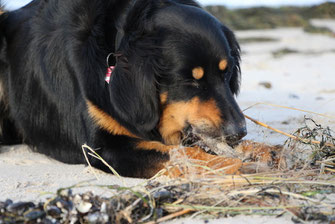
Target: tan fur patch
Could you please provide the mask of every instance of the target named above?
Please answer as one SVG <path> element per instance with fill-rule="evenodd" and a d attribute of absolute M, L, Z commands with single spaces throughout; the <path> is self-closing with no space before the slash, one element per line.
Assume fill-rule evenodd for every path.
<path fill-rule="evenodd" d="M 169 93 L 165 92 L 161 94 L 160 93 L 160 97 L 161 105 L 163 105 L 167 102 L 168 94 Z"/>
<path fill-rule="evenodd" d="M 3 98 L 5 97 L 5 93 L 4 90 L 5 92 L 2 81 L 0 79 L 0 101 L 1 101 L 5 100 Z"/>
<path fill-rule="evenodd" d="M 217 172 L 228 174 L 240 174 L 239 170 L 242 165 L 242 160 L 235 158 L 227 158 L 219 156 L 211 155 L 205 152 L 201 149 L 197 147 L 187 147 L 176 150 L 171 150 L 170 157 L 170 161 L 166 165 L 166 170 L 165 175 L 172 177 L 203 177 L 215 173 L 217 176 Z M 211 171 L 209 172 L 208 167 Z M 213 173 L 210 172 L 213 171 Z"/>
<path fill-rule="evenodd" d="M 219 65 L 219 69 L 222 71 L 224 71 L 226 68 L 228 64 L 227 60 L 224 59 L 220 61 Z"/>
<path fill-rule="evenodd" d="M 201 67 L 197 67 L 193 69 L 192 72 L 193 77 L 198 80 L 202 78 L 203 78 L 204 74 L 204 69 Z"/>
<path fill-rule="evenodd" d="M 117 135 L 125 135 L 131 137 L 138 138 L 137 136 L 133 134 L 128 130 L 120 124 L 108 114 L 89 101 L 87 101 L 88 111 L 90 116 L 95 122 L 99 127 L 107 131 L 112 134 Z"/>
<path fill-rule="evenodd" d="M 163 153 L 167 153 L 172 149 L 176 147 L 174 146 L 168 146 L 163 144 L 163 143 L 155 141 L 142 141 L 138 143 L 136 147 L 143 150 L 153 150 L 158 151 Z"/>
<path fill-rule="evenodd" d="M 179 144 L 180 140 L 181 132 L 185 126 L 187 121 L 188 122 L 193 125 L 198 125 L 205 124 L 215 128 L 219 128 L 222 122 L 221 117 L 220 111 L 216 105 L 214 99 L 205 102 L 201 102 L 198 97 L 194 97 L 192 100 L 185 102 L 179 102 L 168 104 L 163 111 L 160 122 L 159 126 L 159 130 L 166 144 L 175 145 Z"/>

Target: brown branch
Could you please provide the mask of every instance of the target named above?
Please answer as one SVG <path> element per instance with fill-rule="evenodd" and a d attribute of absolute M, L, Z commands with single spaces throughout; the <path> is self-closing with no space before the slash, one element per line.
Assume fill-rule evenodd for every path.
<path fill-rule="evenodd" d="M 176 212 L 161 218 L 156 221 L 152 221 L 145 224 L 154 224 L 164 222 L 177 217 L 181 216 L 185 214 L 187 214 L 193 211 L 192 209 L 185 209 L 183 210 L 182 210 L 178 212 Z"/>

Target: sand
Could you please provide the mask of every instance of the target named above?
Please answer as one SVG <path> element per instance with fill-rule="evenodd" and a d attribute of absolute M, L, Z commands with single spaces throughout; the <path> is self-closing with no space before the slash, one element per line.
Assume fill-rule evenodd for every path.
<path fill-rule="evenodd" d="M 332 119 L 305 113 L 263 105 L 256 106 L 244 112 L 245 114 L 257 119 L 282 130 L 290 133 L 297 129 L 302 123 L 304 115 L 312 118 L 324 125 L 335 129 L 335 38 L 324 35 L 312 34 L 304 33 L 302 29 L 290 28 L 282 29 L 258 31 L 249 31 L 237 32 L 237 36 L 241 38 L 252 37 L 267 37 L 280 39 L 280 41 L 248 44 L 242 46 L 243 55 L 242 56 L 242 70 L 243 74 L 241 95 L 240 93 L 238 100 L 242 110 L 261 102 L 274 104 L 302 109 L 325 114 L 334 117 Z M 247 138 L 274 144 L 282 144 L 286 137 L 281 135 L 273 134 L 269 131 L 249 123 L 249 130 Z M 275 58 L 272 53 L 285 48 L 297 51 L 299 53 L 294 53 Z M 261 85 L 262 82 L 270 83 L 272 87 L 268 89 Z M 327 19 L 326 24 L 330 23 Z"/>
<path fill-rule="evenodd" d="M 2 147 L 0 155 L 0 170 L 2 170 L 0 177 L 0 202 L 8 198 L 9 198 L 15 201 L 36 200 L 40 200 L 53 195 L 49 193 L 55 193 L 60 187 L 67 187 L 78 184 L 83 184 L 92 185 L 96 184 L 103 185 L 113 185 L 115 184 L 130 187 L 144 182 L 144 180 L 131 178 L 121 178 L 96 170 L 94 174 L 90 168 L 83 165 L 73 165 L 65 164 L 47 157 L 38 153 L 33 152 L 28 146 L 21 145 L 19 146 Z M 77 191 L 84 192 L 90 190 L 99 195 L 104 195 L 108 196 L 112 193 L 101 188 L 91 187 L 85 187 L 87 188 L 76 189 L 75 192 Z M 94 176 L 97 175 L 98 179 Z"/>
<path fill-rule="evenodd" d="M 330 36 L 304 33 L 302 29 L 296 28 L 284 28 L 272 30 L 242 31 L 235 32 L 239 38 L 256 37 L 268 37 L 278 39 L 272 42 L 256 42 L 242 45 L 242 68 L 243 76 L 241 92 L 237 99 L 243 110 L 257 103 L 263 102 L 298 108 L 329 115 L 333 118 L 328 118 L 300 112 L 264 105 L 255 106 L 245 111 L 247 115 L 287 132 L 292 132 L 301 126 L 305 115 L 311 117 L 324 126 L 329 126 L 335 130 L 335 38 Z M 1 147 L 0 160 L 0 201 L 10 198 L 15 201 L 33 200 L 40 201 L 48 197 L 58 189 L 62 187 L 66 187 L 83 182 L 94 184 L 117 184 L 131 186 L 142 183 L 142 179 L 118 178 L 112 175 L 98 172 L 99 181 L 95 176 L 85 165 L 72 165 L 64 164 L 37 153 L 32 152 L 26 145 Z M 286 137 L 260 127 L 248 121 L 248 134 L 247 139 L 274 144 L 281 144 L 285 141 Z M 286 216 L 279 219 L 267 217 L 248 217 L 240 216 L 221 220 L 212 220 L 208 223 L 269 223 L 281 223 L 290 222 L 290 217 Z M 314 20 L 313 25 L 328 26 L 335 31 L 335 21 L 329 20 Z M 107 196 L 112 192 L 99 188 L 90 187 L 76 190 L 81 191 L 93 190 L 97 194 Z M 280 50 L 287 48 L 298 52 L 274 58 L 272 52 Z M 204 223 L 202 219 L 196 220 L 183 219 L 171 223 Z M 272 87 L 268 89 L 259 83 L 265 82 Z"/>

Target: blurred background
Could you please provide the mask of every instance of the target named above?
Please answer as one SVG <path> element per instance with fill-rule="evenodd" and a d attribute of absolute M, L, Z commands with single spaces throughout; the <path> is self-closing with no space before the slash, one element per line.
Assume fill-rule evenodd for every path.
<path fill-rule="evenodd" d="M 197 1 L 203 5 L 225 5 L 226 7 L 233 8 L 241 8 L 259 6 L 269 6 L 276 7 L 286 5 L 294 5 L 299 6 L 297 5 L 303 6 L 305 5 L 318 4 L 326 1 L 318 0 L 294 0 L 296 1 L 288 0 L 199 0 Z M 31 1 L 29 0 L 0 0 L 5 3 L 6 3 L 8 9 L 14 9 L 22 6 Z"/>

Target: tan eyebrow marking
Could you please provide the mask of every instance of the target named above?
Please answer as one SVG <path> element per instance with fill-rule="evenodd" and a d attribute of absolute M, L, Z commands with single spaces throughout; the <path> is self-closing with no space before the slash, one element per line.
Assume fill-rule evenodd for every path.
<path fill-rule="evenodd" d="M 161 104 L 165 104 L 167 102 L 168 94 L 169 93 L 165 92 L 161 94 L 160 93 L 160 98 Z"/>
<path fill-rule="evenodd" d="M 201 67 L 197 67 L 193 69 L 192 72 L 194 78 L 198 80 L 202 78 L 204 75 L 204 69 Z"/>
<path fill-rule="evenodd" d="M 224 71 L 226 68 L 228 64 L 227 60 L 226 59 L 222 59 L 219 64 L 219 69 L 222 71 Z"/>

